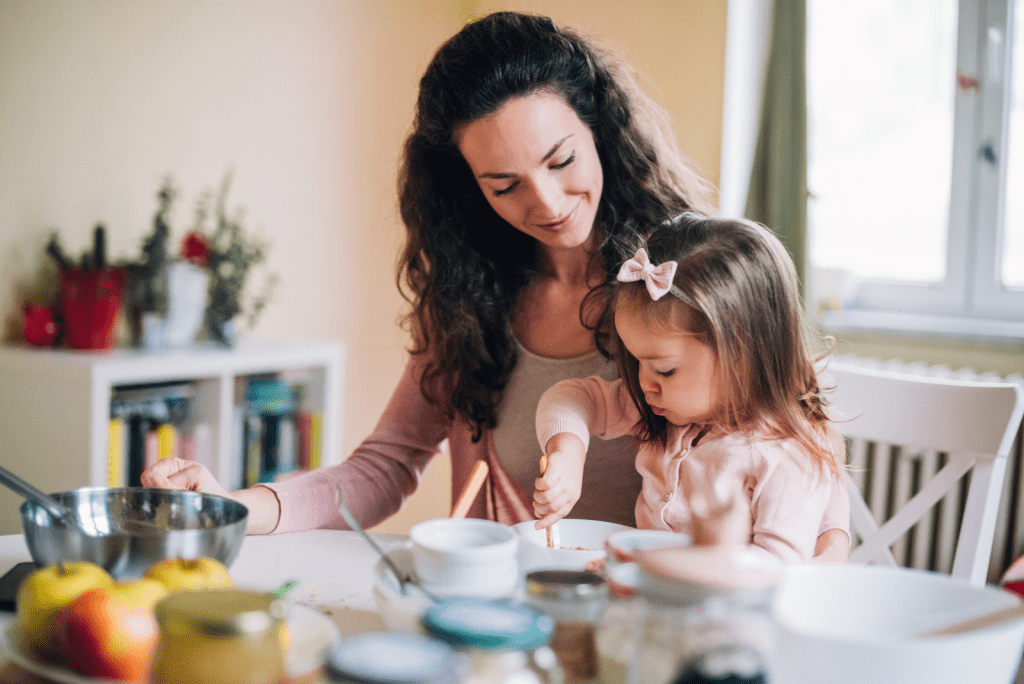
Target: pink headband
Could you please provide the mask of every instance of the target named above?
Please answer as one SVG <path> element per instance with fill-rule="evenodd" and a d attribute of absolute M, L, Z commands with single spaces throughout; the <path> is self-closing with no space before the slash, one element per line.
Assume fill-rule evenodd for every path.
<path fill-rule="evenodd" d="M 639 248 L 634 257 L 624 263 L 617 274 L 617 281 L 622 282 L 631 282 L 643 280 L 652 299 L 656 301 L 667 293 L 671 294 L 691 307 L 695 306 L 678 287 L 672 284 L 677 267 L 677 261 L 667 261 L 656 267 L 651 263 L 647 254 L 643 248 Z"/>

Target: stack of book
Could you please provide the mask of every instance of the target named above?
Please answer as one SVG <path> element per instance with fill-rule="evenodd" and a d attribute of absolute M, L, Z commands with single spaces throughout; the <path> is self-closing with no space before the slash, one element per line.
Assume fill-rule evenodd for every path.
<path fill-rule="evenodd" d="M 108 449 L 108 485 L 113 487 L 122 486 L 139 486 L 141 472 L 161 458 L 173 456 L 198 460 L 208 460 L 209 448 L 209 428 L 198 422 L 189 435 L 182 434 L 181 427 L 188 421 L 195 392 L 194 384 L 176 382 L 120 387 L 115 389 L 111 402 Z"/>

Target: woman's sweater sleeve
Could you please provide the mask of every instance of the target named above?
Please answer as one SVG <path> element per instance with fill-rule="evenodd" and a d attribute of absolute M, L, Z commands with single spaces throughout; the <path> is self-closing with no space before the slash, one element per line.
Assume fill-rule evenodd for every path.
<path fill-rule="evenodd" d="M 407 365 L 404 373 L 375 429 L 344 462 L 312 471 L 281 482 L 263 485 L 274 491 L 280 503 L 281 515 L 273 534 L 318 528 L 348 529 L 337 508 L 335 488 L 340 487 L 346 503 L 364 527 L 376 525 L 397 511 L 416 488 L 423 472 L 448 435 L 450 423 L 442 408 L 429 402 L 422 394 L 419 382 L 423 360 L 415 356 Z"/>
<path fill-rule="evenodd" d="M 536 423 L 538 440 L 543 451 L 550 437 L 563 432 L 568 432 L 577 435 L 588 447 L 591 434 L 606 439 L 612 439 L 630 434 L 639 419 L 639 414 L 620 378 L 610 382 L 596 375 L 583 379 L 571 379 L 558 382 L 543 394 L 538 404 Z"/>

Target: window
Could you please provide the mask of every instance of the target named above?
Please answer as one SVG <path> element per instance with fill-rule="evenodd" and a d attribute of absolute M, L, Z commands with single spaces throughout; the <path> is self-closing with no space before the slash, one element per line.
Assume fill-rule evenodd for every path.
<path fill-rule="evenodd" d="M 854 3 L 808 0 L 807 19 L 809 293 L 821 302 L 842 302 L 842 311 L 827 311 L 826 325 L 923 331 L 1019 340 L 1024 336 L 1024 11 L 1013 12 L 1013 0 L 860 0 Z"/>

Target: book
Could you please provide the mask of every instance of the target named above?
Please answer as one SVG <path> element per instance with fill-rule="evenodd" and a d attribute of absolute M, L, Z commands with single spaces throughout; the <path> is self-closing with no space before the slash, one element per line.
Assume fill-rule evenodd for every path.
<path fill-rule="evenodd" d="M 316 469 L 320 467 L 321 463 L 321 445 L 322 423 L 322 416 L 318 413 L 312 413 L 311 418 L 309 448 L 309 469 Z"/>
<path fill-rule="evenodd" d="M 177 456 L 178 454 L 178 442 L 176 430 L 170 423 L 164 423 L 157 426 L 155 430 L 158 442 L 157 453 L 157 460 Z"/>
<path fill-rule="evenodd" d="M 115 417 L 110 419 L 108 427 L 108 464 L 107 487 L 119 487 L 124 485 L 124 465 L 126 460 L 127 434 L 127 422 L 121 418 Z"/>

